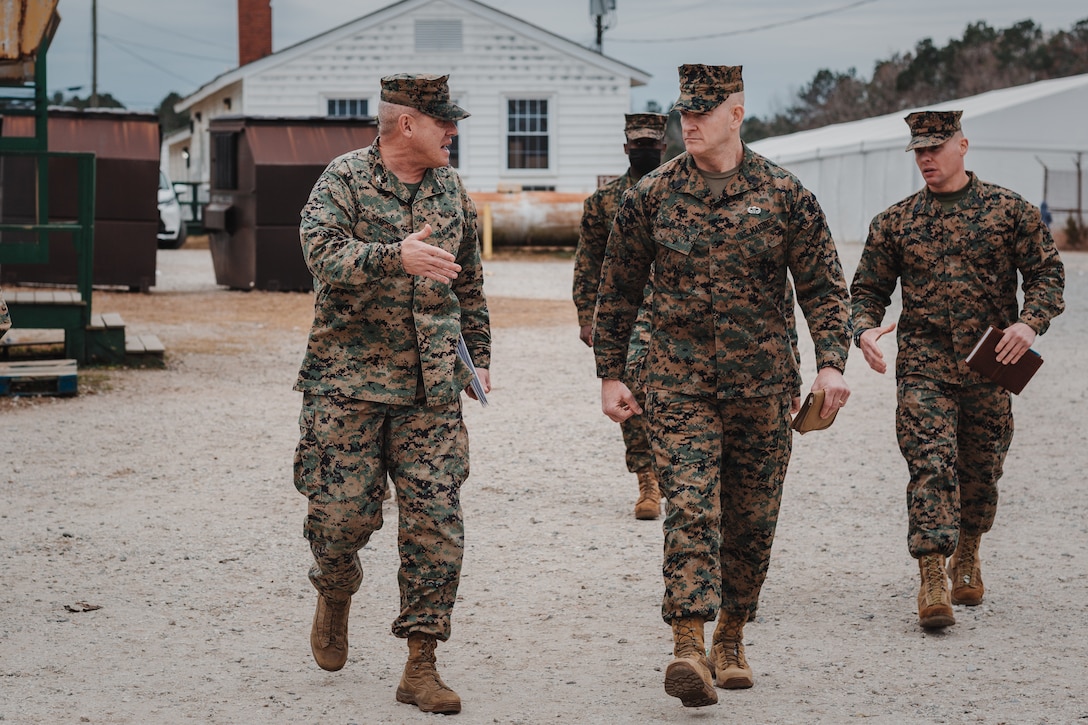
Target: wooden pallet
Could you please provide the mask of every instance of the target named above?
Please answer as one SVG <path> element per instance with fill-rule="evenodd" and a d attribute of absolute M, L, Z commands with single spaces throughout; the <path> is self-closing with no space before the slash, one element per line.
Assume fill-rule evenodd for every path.
<path fill-rule="evenodd" d="M 77 363 L 73 358 L 63 360 L 35 360 L 8 362 L 0 362 L 0 395 L 8 396 L 31 395 L 47 395 L 70 396 L 78 394 Z"/>

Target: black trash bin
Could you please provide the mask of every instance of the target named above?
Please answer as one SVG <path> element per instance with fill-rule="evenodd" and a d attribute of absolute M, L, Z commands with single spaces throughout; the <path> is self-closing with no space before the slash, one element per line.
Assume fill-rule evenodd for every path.
<path fill-rule="evenodd" d="M 375 118 L 284 118 L 232 116 L 215 118 L 209 123 L 211 172 L 209 202 L 204 209 L 204 226 L 208 234 L 217 284 L 236 289 L 299 291 L 313 289 L 313 279 L 304 261 L 299 238 L 299 215 L 318 176 L 332 159 L 351 150 L 368 146 L 378 136 Z"/>
<path fill-rule="evenodd" d="M 52 109 L 48 110 L 48 145 L 50 151 L 95 153 L 96 159 L 95 210 L 93 284 L 103 286 L 123 286 L 146 293 L 155 283 L 158 218 L 157 194 L 160 162 L 160 129 L 157 115 L 109 109 Z M 0 282 L 9 284 L 38 283 L 69 285 L 77 284 L 76 253 L 68 235 L 52 234 L 48 264 L 6 264 L 0 270 Z M 29 222 L 34 219 L 36 185 L 27 181 L 36 177 L 32 159 L 6 159 L 2 173 L 2 219 L 10 223 Z M 74 219 L 77 213 L 76 160 L 56 157 L 49 162 L 49 210 L 51 220 Z M 4 137 L 34 136 L 34 118 L 27 116 L 5 116 L 1 130 Z"/>

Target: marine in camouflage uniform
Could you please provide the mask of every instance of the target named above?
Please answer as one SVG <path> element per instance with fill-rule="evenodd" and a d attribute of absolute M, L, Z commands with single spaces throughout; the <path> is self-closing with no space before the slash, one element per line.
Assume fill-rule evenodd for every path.
<path fill-rule="evenodd" d="M 1005 330 L 998 354 L 1007 361 L 1018 359 L 1063 309 L 1064 268 L 1038 209 L 1013 192 L 982 181 L 963 167 L 968 142 L 962 135 L 960 111 L 924 111 L 906 116 L 912 135 L 907 151 L 914 150 L 927 187 L 874 217 L 851 288 L 853 337 L 873 369 L 883 373 L 886 367 L 876 341 L 897 325 L 880 326 L 897 282 L 901 285 L 902 307 L 897 334 L 897 437 L 910 474 L 907 492 L 909 553 L 920 562 L 919 620 L 923 627 L 942 627 L 955 623 L 951 604 L 979 604 L 984 592 L 978 560 L 979 539 L 993 526 L 998 502 L 998 482 L 1014 431 L 1009 393 L 967 367 L 964 361 L 990 324 Z M 946 588 L 944 558 L 951 556 L 952 592 Z M 1017 272 L 1023 277 L 1023 306 L 1017 303 Z"/>
<path fill-rule="evenodd" d="M 623 193 L 647 173 L 660 164 L 665 145 L 664 140 L 668 116 L 655 113 L 639 113 L 625 115 L 625 151 L 630 161 L 630 167 L 624 174 L 602 186 L 585 200 L 574 264 L 573 297 L 576 306 L 581 338 L 587 345 L 592 345 L 592 326 L 597 293 L 606 244 Z M 651 452 L 644 416 L 633 416 L 620 423 L 626 454 L 626 464 L 629 471 L 638 475 L 639 494 L 635 507 L 635 517 L 641 519 L 656 519 L 660 514 L 660 495 L 657 477 L 653 470 Z M 629 341 L 628 355 L 631 365 L 624 379 L 641 405 L 644 401 L 644 388 L 636 382 L 649 336 L 649 297 L 652 293 L 652 284 L 646 287 L 647 302 L 643 306 Z"/>
<path fill-rule="evenodd" d="M 617 421 L 641 409 L 622 381 L 627 342 L 652 266 L 654 283 L 651 336 L 646 363 L 646 412 L 655 459 L 667 503 L 663 571 L 665 588 L 661 615 L 673 628 L 675 658 L 666 669 L 665 690 L 689 707 L 716 703 L 714 684 L 726 688 L 751 687 L 753 676 L 743 653 L 743 629 L 765 579 L 791 445 L 790 412 L 799 406 L 801 376 L 792 345 L 792 310 L 786 306 L 789 273 L 815 345 L 818 373 L 812 388 L 825 390 L 824 417 L 844 403 L 850 392 L 842 378 L 849 344 L 847 291 L 838 256 L 819 204 L 794 176 L 744 146 L 738 135 L 744 111 L 740 66 L 681 65 L 679 106 L 687 151 L 644 177 L 623 199 L 606 251 L 597 303 L 594 347 L 604 412 Z M 709 661 L 705 655 L 703 626 L 721 612 Z"/>
<path fill-rule="evenodd" d="M 461 333 L 488 390 L 490 349 L 489 317 L 483 291 L 475 208 L 456 172 L 448 167 L 448 144 L 465 112 L 450 102 L 445 76 L 398 75 L 382 79 L 379 137 L 371 147 L 351 152 L 332 161 L 317 182 L 302 212 L 301 238 L 305 259 L 316 280 L 314 321 L 295 389 L 304 393 L 294 470 L 296 488 L 310 499 L 304 530 L 315 558 L 309 577 L 319 594 L 312 639 L 315 658 L 324 669 L 340 669 L 347 657 L 347 609 L 364 576 L 357 553 L 383 524 L 382 501 L 388 475 L 397 493 L 400 611 L 392 625 L 393 635 L 409 639 L 410 665 L 417 654 L 433 666 L 434 642 L 448 640 L 464 549 L 459 489 L 469 473 L 468 438 L 462 419 L 461 392 L 470 384 L 471 372 L 455 351 Z M 396 697 L 431 711 L 457 712 L 461 703 L 448 688 L 429 701 L 403 680 Z"/>

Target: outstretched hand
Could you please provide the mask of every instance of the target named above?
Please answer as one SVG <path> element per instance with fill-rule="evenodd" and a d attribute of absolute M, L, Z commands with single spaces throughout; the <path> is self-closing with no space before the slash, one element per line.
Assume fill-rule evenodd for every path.
<path fill-rule="evenodd" d="M 429 224 L 425 224 L 422 229 L 407 236 L 401 243 L 401 258 L 403 267 L 408 274 L 422 276 L 443 283 L 448 283 L 456 278 L 462 267 L 455 262 L 455 257 L 452 253 L 423 241 L 431 235 L 432 229 Z"/>
<path fill-rule="evenodd" d="M 887 365 L 877 343 L 882 336 L 895 330 L 897 324 L 893 322 L 885 326 L 867 329 L 860 335 L 860 347 L 864 357 L 870 368 L 883 375 L 887 369 Z"/>

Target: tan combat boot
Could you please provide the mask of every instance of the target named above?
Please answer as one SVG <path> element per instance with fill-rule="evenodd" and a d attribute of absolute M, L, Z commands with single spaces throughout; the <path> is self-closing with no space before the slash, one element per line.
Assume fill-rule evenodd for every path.
<path fill-rule="evenodd" d="M 709 659 L 715 671 L 715 685 L 725 689 L 741 689 L 753 687 L 753 672 L 746 661 L 743 640 L 743 628 L 747 620 L 747 614 L 737 615 L 728 615 L 722 611 L 713 638 Z"/>
<path fill-rule="evenodd" d="M 329 671 L 339 671 L 346 662 L 348 650 L 348 620 L 351 598 L 350 594 L 343 592 L 319 593 L 311 634 L 311 648 L 315 660 L 320 667 Z"/>
<path fill-rule="evenodd" d="M 944 557 L 940 555 L 926 555 L 918 559 L 921 578 L 921 584 L 917 598 L 919 619 L 919 624 L 924 628 L 943 628 L 954 624 L 955 622 L 947 585 Z"/>
<path fill-rule="evenodd" d="M 982 602 L 985 590 L 981 574 L 979 558 L 980 534 L 966 535 L 961 533 L 959 543 L 956 551 L 949 561 L 947 572 L 952 584 L 951 595 L 952 603 L 961 605 L 976 606 Z"/>
<path fill-rule="evenodd" d="M 419 633 L 410 633 L 408 639 L 409 656 L 401 679 L 396 691 L 397 702 L 415 705 L 422 711 L 449 714 L 459 713 L 461 709 L 461 701 L 458 695 L 444 683 L 437 673 L 436 666 L 435 650 L 437 642 L 435 636 Z"/>
<path fill-rule="evenodd" d="M 657 478 L 651 467 L 637 472 L 639 491 L 639 497 L 635 505 L 635 518 L 641 520 L 650 520 L 657 519 L 660 514 L 660 502 L 661 496 Z"/>
<path fill-rule="evenodd" d="M 680 699 L 685 707 L 701 707 L 716 704 L 719 699 L 713 685 L 713 671 L 706 656 L 704 640 L 704 620 L 697 618 L 685 618 L 672 621 L 675 659 L 666 668 L 664 687 L 667 694 Z"/>

